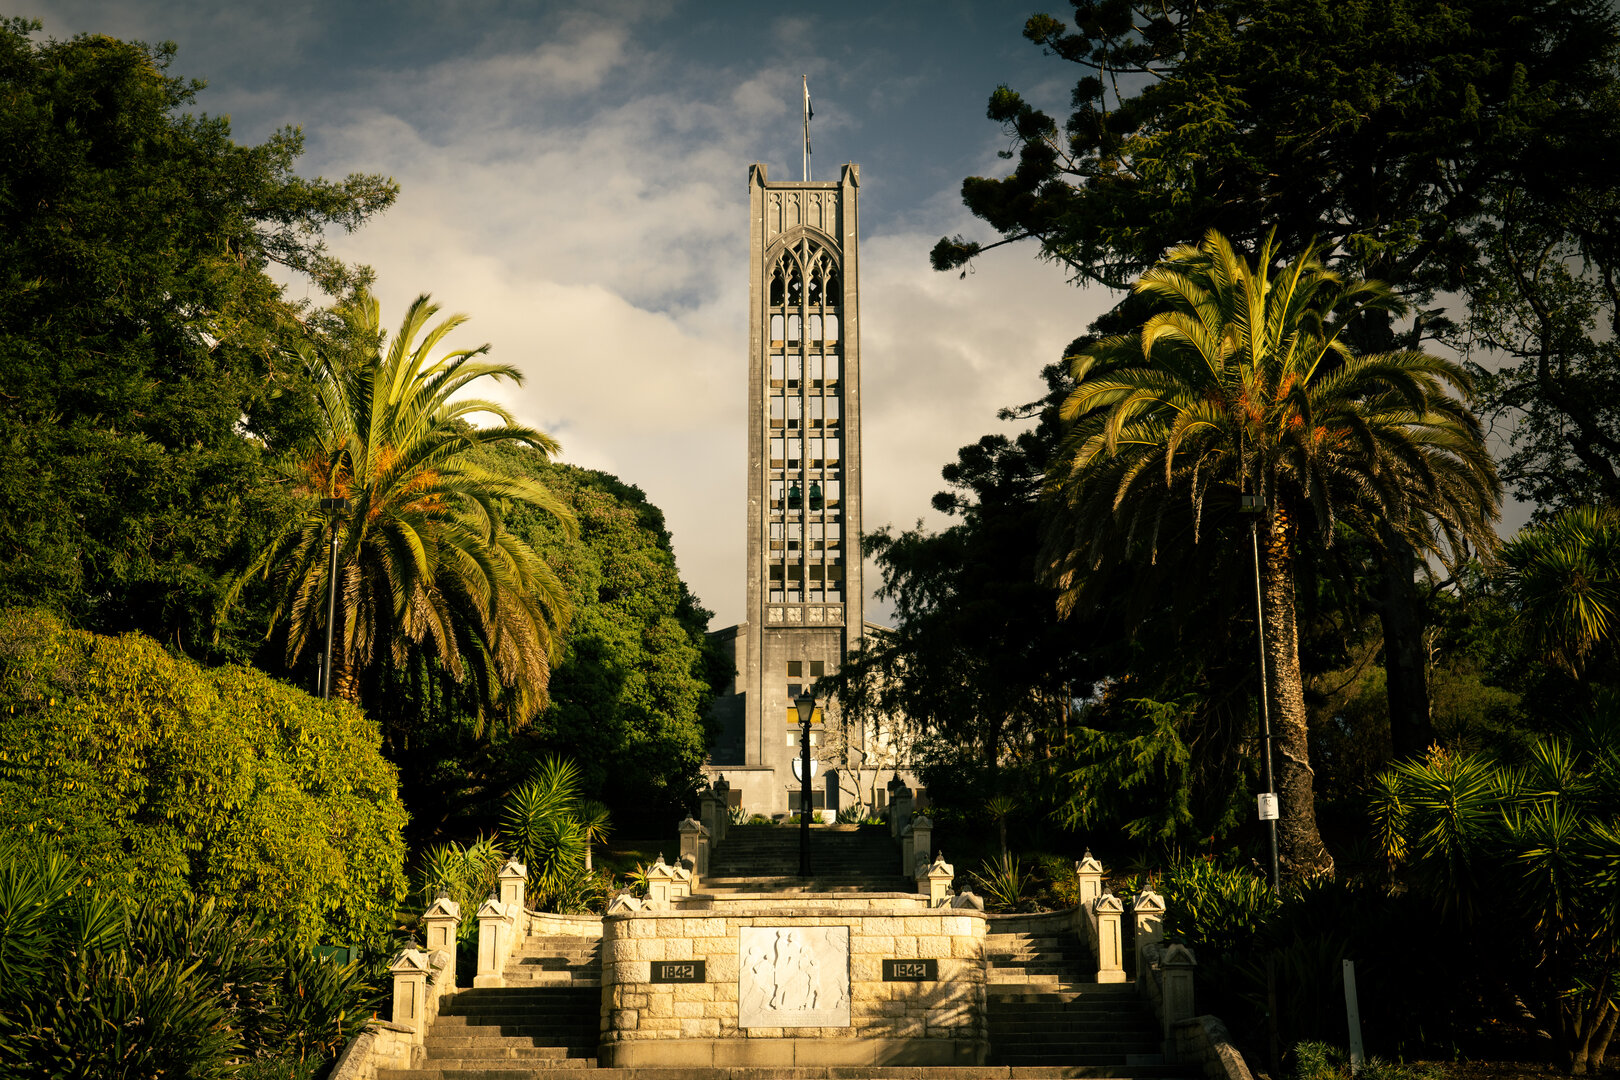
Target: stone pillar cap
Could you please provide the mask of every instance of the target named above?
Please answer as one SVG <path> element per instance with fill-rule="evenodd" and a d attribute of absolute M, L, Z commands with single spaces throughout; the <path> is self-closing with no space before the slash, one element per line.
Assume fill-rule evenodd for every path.
<path fill-rule="evenodd" d="M 434 903 L 424 912 L 423 919 L 444 918 L 459 919 L 461 912 L 460 903 L 442 896 L 435 899 Z"/>
<path fill-rule="evenodd" d="M 927 877 L 931 879 L 943 877 L 948 878 L 954 878 L 954 868 L 944 861 L 942 852 L 937 854 L 935 860 L 927 868 L 925 872 Z"/>
<path fill-rule="evenodd" d="M 390 964 L 390 973 L 396 975 L 427 973 L 429 969 L 429 956 L 425 951 L 408 947 L 401 950 Z"/>
<path fill-rule="evenodd" d="M 917 829 L 931 829 L 934 823 L 926 814 L 922 814 L 914 819 L 910 827 Z"/>
<path fill-rule="evenodd" d="M 660 854 L 656 863 L 646 871 L 646 875 L 649 880 L 655 879 L 660 880 L 674 880 L 677 875 L 676 870 L 667 865 Z"/>
<path fill-rule="evenodd" d="M 984 907 L 983 900 L 970 890 L 965 890 L 950 899 L 950 906 L 957 908 L 964 908 L 983 911 Z"/>
<path fill-rule="evenodd" d="M 683 832 L 697 832 L 701 835 L 706 834 L 710 831 L 703 825 L 688 814 L 686 818 L 679 824 L 678 831 Z"/>
<path fill-rule="evenodd" d="M 1133 910 L 1139 913 L 1151 913 L 1162 914 L 1165 910 L 1165 902 L 1163 897 L 1150 889 L 1145 889 L 1136 895 L 1133 902 Z"/>
<path fill-rule="evenodd" d="M 527 880 L 527 870 L 525 865 L 514 857 L 507 860 L 498 873 L 498 878 L 504 880 L 515 878 Z"/>
<path fill-rule="evenodd" d="M 1104 872 L 1102 864 L 1094 858 L 1088 848 L 1082 859 L 1075 864 L 1076 874 L 1100 874 Z"/>
<path fill-rule="evenodd" d="M 621 893 L 610 902 L 606 910 L 605 915 L 613 915 L 637 912 L 642 908 L 643 904 L 641 900 L 628 893 Z"/>
<path fill-rule="evenodd" d="M 1110 893 L 1105 892 L 1094 901 L 1094 911 L 1098 913 L 1120 913 L 1124 909 L 1121 901 Z"/>
<path fill-rule="evenodd" d="M 730 784 L 726 780 L 723 772 L 718 775 L 718 777 L 711 786 L 711 791 L 716 793 L 727 792 L 730 788 Z"/>
<path fill-rule="evenodd" d="M 475 917 L 479 919 L 506 918 L 506 907 L 501 901 L 492 897 L 484 902 L 478 910 Z"/>
<path fill-rule="evenodd" d="M 1160 963 L 1161 968 L 1171 966 L 1191 967 L 1196 966 L 1197 962 L 1194 953 L 1184 945 L 1176 942 L 1167 947 Z"/>
<path fill-rule="evenodd" d="M 913 833 L 914 829 L 914 823 L 908 822 L 902 827 L 901 832 L 902 836 Z"/>

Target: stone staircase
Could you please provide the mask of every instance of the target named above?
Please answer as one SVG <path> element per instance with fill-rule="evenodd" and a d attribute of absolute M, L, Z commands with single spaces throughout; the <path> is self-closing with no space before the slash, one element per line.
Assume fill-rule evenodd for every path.
<path fill-rule="evenodd" d="M 1188 1076 L 1189 1067 L 1166 1065 L 1156 1020 L 1133 984 L 1097 984 L 1095 960 L 1074 933 L 1049 916 L 1045 919 L 1009 920 L 989 934 L 986 941 L 989 1065 L 1015 1068 L 1022 1077 L 1032 1068 L 1069 1069 L 1063 1075 L 1073 1076 L 1075 1068 L 1103 1070 L 1097 1074 L 1136 1078 Z"/>
<path fill-rule="evenodd" d="M 505 986 L 461 990 L 445 1000 L 424 1041 L 425 1061 L 411 1069 L 378 1069 L 377 1080 L 534 1080 L 543 1076 L 579 1079 L 595 1068 L 600 1029 L 600 941 L 582 937 L 536 937 L 527 938 L 503 971 Z"/>
<path fill-rule="evenodd" d="M 808 881 L 798 876 L 800 837 L 798 827 L 731 825 L 724 841 L 711 853 L 710 872 L 700 882 L 700 891 L 715 895 L 767 892 L 897 892 L 914 893 L 917 882 L 900 875 L 900 849 L 885 825 L 812 827 L 810 848 L 812 876 Z"/>

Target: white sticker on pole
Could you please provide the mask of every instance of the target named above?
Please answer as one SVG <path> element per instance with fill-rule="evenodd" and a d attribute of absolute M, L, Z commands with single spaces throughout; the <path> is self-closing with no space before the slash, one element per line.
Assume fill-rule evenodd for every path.
<path fill-rule="evenodd" d="M 1278 820 L 1280 816 L 1278 798 L 1276 794 L 1268 792 L 1257 795 L 1258 819 L 1262 821 Z"/>

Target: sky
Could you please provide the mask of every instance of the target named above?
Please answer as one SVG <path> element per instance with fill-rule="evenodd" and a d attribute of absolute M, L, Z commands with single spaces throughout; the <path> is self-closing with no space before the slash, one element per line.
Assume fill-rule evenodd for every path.
<path fill-rule="evenodd" d="M 39 18 L 51 38 L 89 32 L 179 46 L 171 72 L 207 81 L 196 110 L 230 117 L 238 142 L 258 142 L 283 125 L 299 125 L 306 139 L 301 175 L 388 174 L 402 187 L 397 204 L 355 233 L 328 237 L 334 255 L 373 267 L 386 327 L 421 293 L 472 319 L 448 343 L 492 346 L 491 358 L 522 369 L 525 384 L 487 393 L 562 442 L 562 461 L 607 471 L 640 487 L 665 514 L 682 576 L 721 627 L 744 619 L 748 166 L 763 161 L 772 180 L 801 177 L 802 77 L 807 75 L 814 108 L 812 179 L 835 180 L 842 162 L 860 163 L 865 528 L 946 525 L 928 505 L 958 447 L 1010 426 L 996 412 L 1041 396 L 1040 373 L 1110 300 L 1107 292 L 1078 290 L 1025 244 L 989 252 L 966 277 L 931 271 L 927 252 L 943 234 L 996 238 L 960 206 L 963 177 L 1005 173 L 1006 134 L 983 114 L 990 91 L 1005 82 L 1052 109 L 1064 107 L 1075 74 L 1020 36 L 1037 0 L 949 0 L 811 4 L 663 2 L 525 3 L 473 0 L 381 4 L 178 0 L 24 0 L 18 13 Z M 885 606 L 869 600 L 866 616 L 887 622 Z M 292 283 L 293 293 L 321 299 L 309 285 Z"/>

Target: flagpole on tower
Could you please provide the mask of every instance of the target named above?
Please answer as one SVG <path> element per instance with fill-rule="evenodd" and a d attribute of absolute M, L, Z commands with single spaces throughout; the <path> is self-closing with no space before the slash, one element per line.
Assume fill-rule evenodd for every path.
<path fill-rule="evenodd" d="M 813 113 L 808 92 L 807 75 L 802 75 L 803 91 L 804 119 L 803 160 L 803 179 L 806 183 L 811 179 L 810 166 L 811 149 L 809 133 L 809 126 Z"/>

